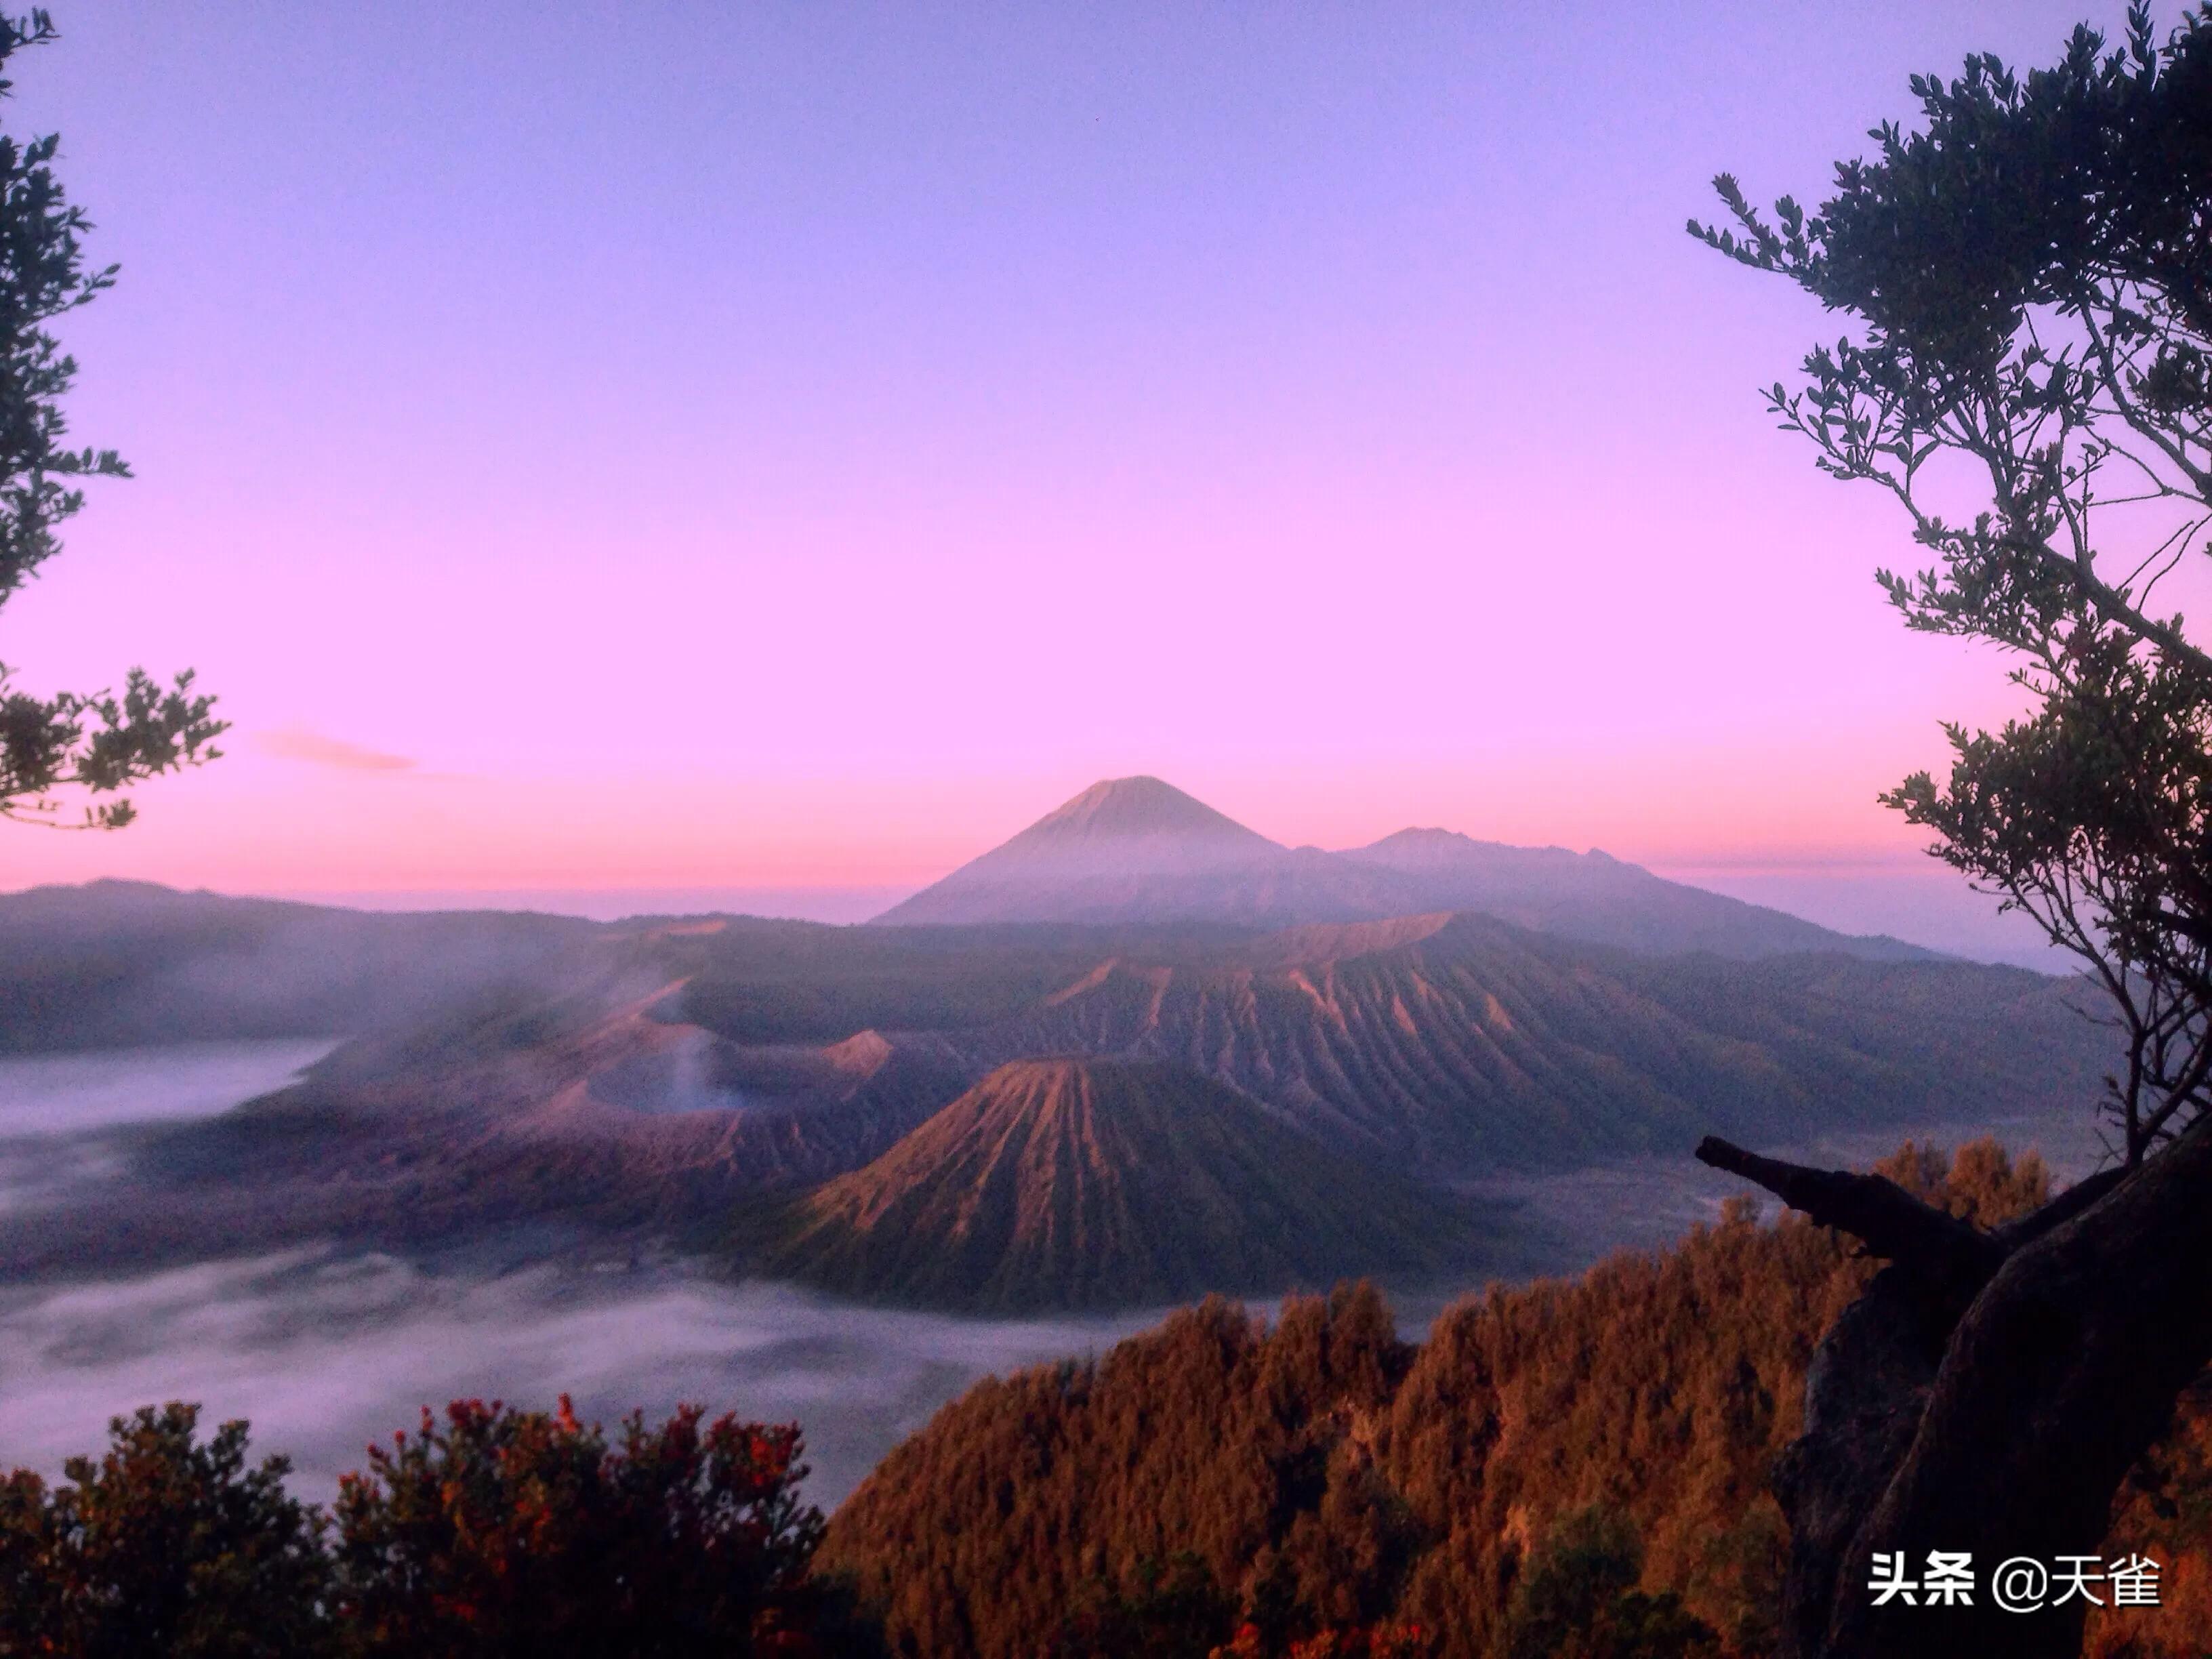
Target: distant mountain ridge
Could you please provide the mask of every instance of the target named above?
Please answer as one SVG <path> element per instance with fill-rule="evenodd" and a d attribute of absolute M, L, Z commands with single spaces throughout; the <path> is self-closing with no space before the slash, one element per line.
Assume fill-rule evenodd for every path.
<path fill-rule="evenodd" d="M 0 894 L 0 1053 L 149 1045 L 188 1040 L 346 1035 L 412 1024 L 490 985 L 552 990 L 612 931 L 602 925 L 566 916 L 492 910 L 386 913 L 177 890 L 139 881 L 100 880 Z"/>
<path fill-rule="evenodd" d="M 1841 934 L 1788 914 L 1667 880 L 1602 853 L 1511 847 L 1437 829 L 1406 829 L 1367 847 L 1339 853 L 1279 845 L 1155 777 L 1138 776 L 1099 781 L 1005 842 L 874 919 L 873 926 L 967 925 L 1014 922 L 1147 923 L 1208 921 L 1267 928 L 1376 920 L 1450 910 L 1478 910 L 1542 933 L 1660 955 L 1700 951 L 1744 959 L 1804 951 L 1836 951 L 1874 960 L 1936 959 L 1937 954 L 1889 938 Z"/>
<path fill-rule="evenodd" d="M 944 1146 L 920 1162 L 878 1162 L 1004 1066 L 1068 1060 L 1095 1082 L 1153 1066 L 1168 1083 L 1096 1097 L 1090 1121 L 1150 1125 L 1133 1141 L 1075 1133 L 1060 1109 L 990 1122 L 1061 1158 L 1112 1145 L 1097 1180 L 1030 1184 L 1033 1194 L 1086 1193 L 1085 1214 L 1140 1217 L 1084 1228 L 1099 1285 L 1146 1283 L 1144 1237 L 1215 1240 L 1222 1288 L 1299 1246 L 1278 1227 L 1284 1206 L 1232 1209 L 1269 1233 L 1242 1241 L 1190 1229 L 1221 1206 L 1199 1199 L 1184 1223 L 1152 1206 L 1214 1168 L 1223 1203 L 1292 1192 L 1272 1146 L 1301 1146 L 1298 1168 L 1330 1176 L 1355 1166 L 1410 1185 L 1691 1146 L 1704 1132 L 1768 1146 L 1834 1128 L 1978 1119 L 2095 1097 L 2112 1060 L 2109 1035 L 2078 1017 L 2066 981 L 1967 962 L 1869 960 L 1832 951 L 1742 959 L 1592 945 L 1468 910 L 1308 924 L 1269 933 L 1221 923 L 852 927 L 733 916 L 596 923 L 496 915 L 379 916 L 155 890 L 100 887 L 0 896 L 0 1050 L 278 1034 L 355 1035 L 296 1084 L 207 1121 L 143 1125 L 118 1139 L 118 1168 L 58 1201 L 0 1213 L 0 1272 L 21 1277 L 191 1260 L 326 1237 L 435 1249 L 520 1229 L 718 1249 L 733 1228 L 864 1169 L 915 1194 L 917 1217 L 1024 1168 Z M 970 1279 L 918 1291 L 904 1261 L 848 1214 L 789 1267 L 873 1294 L 935 1297 L 1105 1294 L 1014 1227 Z M 1203 1122 L 1225 1127 L 1226 1143 L 1190 1139 Z M 1408 1201 L 1374 1188 L 1378 1214 Z"/>
<path fill-rule="evenodd" d="M 1890 963 L 1820 952 L 1746 961 L 1591 947 L 1472 912 L 1344 924 L 1315 924 L 1201 951 L 1119 954 L 1010 1018 L 939 1036 L 946 1047 L 979 1070 L 1026 1054 L 1073 1054 L 1176 1061 L 1238 1089 L 1316 1140 L 1409 1168 L 1542 1167 L 1692 1144 L 1707 1132 L 1759 1139 L 1815 1134 L 1823 1126 L 2008 1111 L 2030 1101 L 2094 1097 L 2105 1053 L 2055 982 L 2025 971 L 1947 961 Z"/>
<path fill-rule="evenodd" d="M 608 921 L 489 912 L 376 914 L 111 882 L 0 896 L 0 1054 L 261 1036 L 350 1036 L 296 1083 L 207 1121 L 139 1125 L 117 1138 L 118 1171 L 55 1202 L 0 1215 L 0 1271 L 21 1278 L 185 1261 L 331 1237 L 437 1252 L 491 1238 L 654 1240 L 850 1296 L 972 1310 L 1125 1306 L 1219 1291 L 1273 1292 L 1352 1273 L 1426 1279 L 1496 1245 L 1454 1182 L 1689 1146 L 1705 1132 L 1765 1145 L 1840 1127 L 1987 1116 L 2095 1095 L 2112 1045 L 2073 1012 L 2064 981 L 1834 933 L 1799 919 L 1668 881 L 1601 854 L 1486 844 L 1443 829 L 1408 830 L 1349 853 L 1283 847 L 1155 778 L 1104 781 L 869 927 L 718 916 Z"/>

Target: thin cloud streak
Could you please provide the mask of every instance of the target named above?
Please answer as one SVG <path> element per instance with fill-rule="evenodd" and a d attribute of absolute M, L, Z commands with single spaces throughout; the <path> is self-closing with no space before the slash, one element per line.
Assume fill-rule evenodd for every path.
<path fill-rule="evenodd" d="M 330 737 L 303 727 L 284 727 L 257 735 L 256 744 L 261 750 L 276 757 L 344 771 L 381 773 L 414 771 L 419 763 L 410 757 L 384 752 Z"/>

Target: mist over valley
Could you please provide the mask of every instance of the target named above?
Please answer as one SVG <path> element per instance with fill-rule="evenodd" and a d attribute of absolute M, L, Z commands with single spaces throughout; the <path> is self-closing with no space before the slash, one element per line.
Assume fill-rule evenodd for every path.
<path fill-rule="evenodd" d="M 603 1418 L 695 1400 L 805 1425 L 816 1501 L 835 1503 L 899 1441 L 981 1376 L 1103 1349 L 1208 1290 L 1273 1301 L 1362 1273 L 1381 1279 L 1409 1337 L 1465 1289 L 1579 1269 L 1616 1246 L 1657 1247 L 1715 1216 L 1735 1184 L 1686 1156 L 1701 1133 L 1863 1164 L 1910 1134 L 1955 1140 L 1993 1125 L 2075 1174 L 2097 1158 L 2081 1111 L 2106 1050 L 2064 981 L 1827 931 L 1590 856 L 1412 831 L 1354 855 L 1286 851 L 1152 779 L 1101 785 L 870 927 L 719 915 L 592 922 L 498 913 L 382 916 L 110 884 L 0 896 L 0 1431 L 15 1461 L 52 1469 L 115 1413 L 155 1399 L 194 1398 L 295 1458 L 301 1490 L 325 1495 L 367 1443 L 451 1397 L 545 1404 L 562 1391 Z"/>
<path fill-rule="evenodd" d="M 693 1259 L 556 1229 L 495 1235 L 412 1257 L 327 1242 L 138 1271 L 12 1282 L 0 1295 L 0 1457 L 56 1475 L 64 1459 L 98 1443 L 111 1417 L 172 1397 L 204 1401 L 212 1419 L 250 1419 L 258 1449 L 290 1456 L 301 1494 L 326 1500 L 371 1441 L 414 1425 L 419 1408 L 472 1395 L 543 1408 L 565 1391 L 588 1418 L 664 1413 L 687 1400 L 805 1426 L 811 1500 L 834 1505 L 894 1446 L 982 1376 L 1096 1353 L 1158 1321 L 1161 1308 L 1025 1317 L 953 1316 L 872 1304 L 713 1270 Z M 227 1109 L 226 1095 L 280 1085 L 326 1044 L 273 1041 L 0 1060 L 0 1111 L 10 1185 L 60 1172 L 21 1194 L 30 1203 L 61 1199 L 63 1186 L 114 1179 L 144 1114 L 172 1121 Z M 1613 1248 L 1658 1249 L 1716 1216 L 1736 1183 L 1684 1158 L 1661 1154 L 1553 1174 L 1495 1176 L 1471 1184 L 1507 1241 L 1495 1259 L 1499 1278 L 1574 1273 Z M 2069 1174 L 2093 1165 L 2097 1150 L 2078 1114 L 2053 1113 L 1991 1125 L 2013 1145 L 2039 1145 Z M 1401 1330 L 1413 1340 L 1465 1285 L 1399 1280 L 1389 1286 Z M 1817 1160 L 1863 1164 L 1897 1144 L 1887 1129 L 1833 1137 L 1798 1151 Z M 1958 1139 L 1962 1125 L 1912 1125 L 1922 1139 Z"/>

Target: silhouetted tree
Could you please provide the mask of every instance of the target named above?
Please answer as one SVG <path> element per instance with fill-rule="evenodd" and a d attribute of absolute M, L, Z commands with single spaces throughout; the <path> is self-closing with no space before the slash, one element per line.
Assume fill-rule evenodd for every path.
<path fill-rule="evenodd" d="M 1906 509 L 1929 567 L 1880 579 L 1911 628 L 1992 643 L 2010 657 L 2032 711 L 1995 733 L 1953 726 L 1949 779 L 1914 775 L 1884 799 L 1938 836 L 1935 853 L 2041 925 L 2108 993 L 2127 1058 L 2110 1085 L 2117 1167 L 2014 1225 L 1990 1231 L 1931 1210 L 1888 1182 L 1782 1166 L 1713 1141 L 1699 1155 L 1766 1187 L 1894 1263 L 1830 1334 L 1802 1438 L 1777 1478 L 1793 1530 L 1789 1632 L 1802 1654 L 2075 1653 L 2083 1604 L 2031 1618 L 1978 1605 L 1942 1620 L 1872 1607 L 1867 1573 L 1875 1551 L 1971 1550 L 1985 1569 L 2007 1556 L 2094 1553 L 2123 1478 L 2167 1423 L 2178 1394 L 2212 1357 L 2212 1133 L 2203 1123 L 2212 1075 L 2212 656 L 2164 595 L 2171 574 L 2203 562 L 2212 513 L 2212 9 L 2190 16 L 2162 42 L 2138 3 L 2118 51 L 2084 27 L 2053 67 L 2024 76 L 1980 55 L 1954 81 L 1915 77 L 1921 129 L 1875 128 L 1874 156 L 1838 167 L 1834 193 L 1810 215 L 1786 197 L 1762 215 L 1727 174 L 1716 181 L 1735 228 L 1690 227 L 1723 253 L 1794 281 L 1850 325 L 1767 396 L 1782 424 L 1811 439 L 1824 471 L 1883 487 Z"/>
<path fill-rule="evenodd" d="M 331 1581 L 321 1516 L 285 1493 L 286 1460 L 273 1456 L 253 1469 L 246 1466 L 246 1425 L 226 1422 L 205 1443 L 196 1440 L 197 1407 L 174 1403 L 111 1422 L 111 1447 L 97 1463 L 81 1456 L 66 1464 L 66 1483 L 51 1488 L 33 1473 L 18 1469 L 0 1484 L 0 1653 L 64 1659 L 308 1659 L 333 1651 L 319 1603 Z"/>
<path fill-rule="evenodd" d="M 837 1584 L 810 1572 L 823 1517 L 799 1499 L 799 1432 L 682 1408 L 656 1427 L 633 1414 L 615 1441 L 577 1420 L 565 1401 L 550 1415 L 467 1401 L 371 1452 L 368 1471 L 343 1479 L 335 1521 L 284 1492 L 285 1459 L 246 1467 L 246 1425 L 229 1422 L 204 1443 L 196 1441 L 197 1407 L 177 1404 L 114 1420 L 106 1456 L 71 1461 L 61 1486 L 21 1469 L 0 1481 L 0 1655 L 79 1659 L 680 1659 L 689 1656 L 862 1659 L 881 1651 L 880 1632 Z"/>
<path fill-rule="evenodd" d="M 81 239 L 89 226 L 82 209 L 70 204 L 51 167 L 59 142 L 53 134 L 24 140 L 0 133 L 0 608 L 58 550 L 58 527 L 82 507 L 83 477 L 127 477 L 130 470 L 115 451 L 65 447 L 68 426 L 60 406 L 78 368 L 47 326 L 112 284 L 117 268 L 87 269 Z M 192 693 L 193 674 L 186 670 L 166 688 L 140 669 L 131 670 L 121 692 L 66 693 L 43 698 L 15 688 L 13 670 L 0 660 L 0 817 L 70 828 L 118 828 L 135 816 L 127 798 L 93 801 L 75 821 L 61 817 L 62 792 L 106 797 L 134 782 L 219 757 L 212 742 L 226 726 L 211 715 L 212 698 Z M 0 16 L 0 70 L 23 49 L 56 38 L 48 13 L 36 9 L 26 17 Z M 0 98 L 13 84 L 0 77 Z"/>
<path fill-rule="evenodd" d="M 490 1659 L 511 1654 L 684 1656 L 824 1654 L 819 1632 L 833 1598 L 806 1571 L 824 1524 L 819 1512 L 799 1501 L 799 1430 L 704 1417 L 688 1406 L 653 1429 L 634 1413 L 612 1445 L 598 1426 L 580 1423 L 564 1396 L 555 1413 L 518 1412 L 471 1400 L 450 1405 L 441 1425 L 426 1410 L 419 1432 L 371 1449 L 368 1470 L 343 1479 L 337 1505 L 337 1614 L 349 1654 L 410 1659 Z"/>

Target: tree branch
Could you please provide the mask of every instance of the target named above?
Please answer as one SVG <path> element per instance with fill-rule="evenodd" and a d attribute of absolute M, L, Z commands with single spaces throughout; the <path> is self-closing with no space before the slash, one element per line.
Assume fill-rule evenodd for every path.
<path fill-rule="evenodd" d="M 1884 1176 L 1814 1169 L 1765 1158 L 1714 1137 L 1705 1137 L 1694 1152 L 1698 1161 L 1764 1188 L 1820 1224 L 1844 1231 L 1863 1242 L 1873 1255 L 1896 1262 L 1947 1287 L 1970 1292 L 1993 1275 L 2004 1260 L 2005 1250 L 1996 1240 L 1955 1217 L 1922 1202 Z"/>

